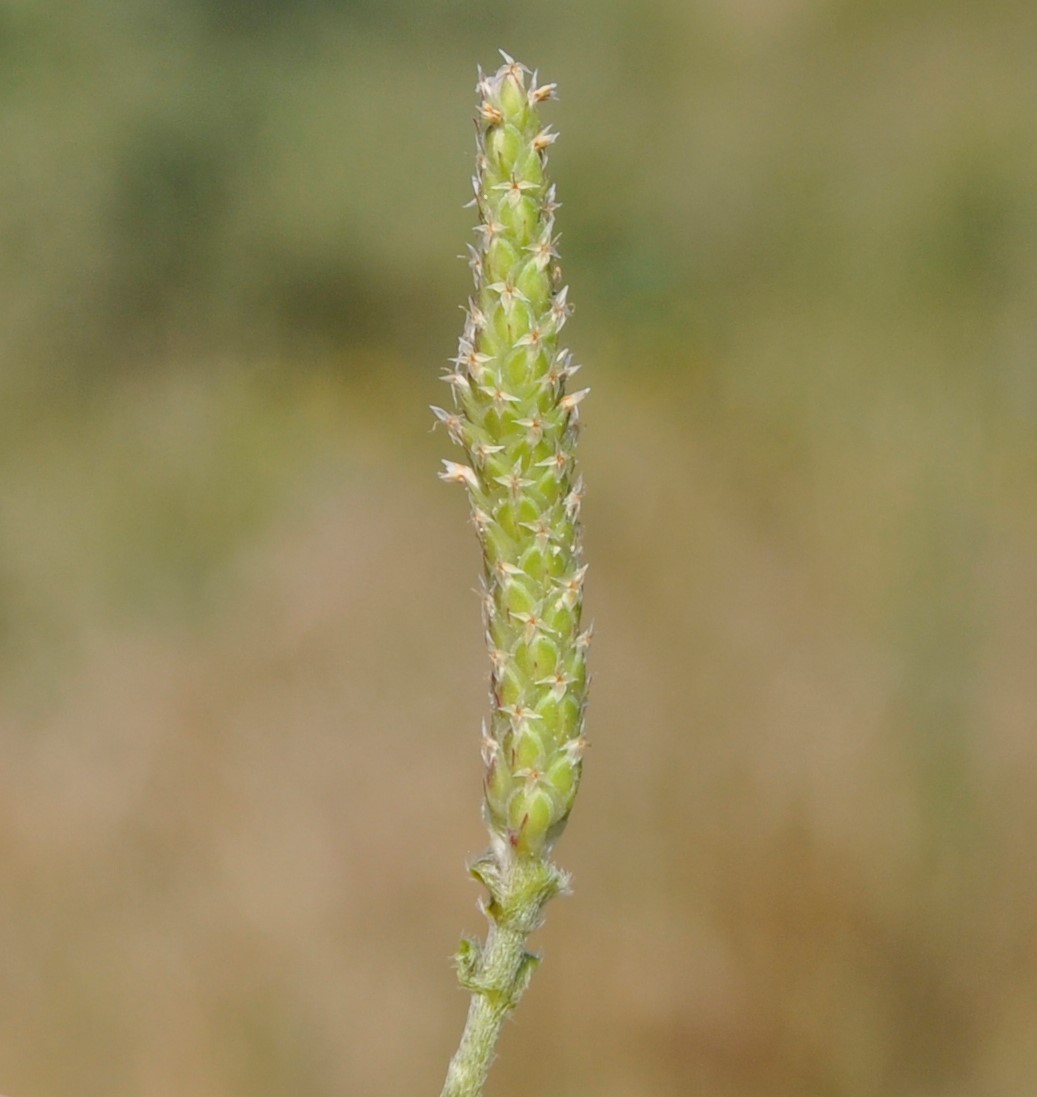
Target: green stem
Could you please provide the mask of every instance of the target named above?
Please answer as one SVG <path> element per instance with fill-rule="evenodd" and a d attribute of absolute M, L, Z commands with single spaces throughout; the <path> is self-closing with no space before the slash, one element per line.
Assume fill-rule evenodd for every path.
<path fill-rule="evenodd" d="M 504 990 L 473 993 L 464 1030 L 457 1050 L 450 1064 L 441 1097 L 478 1097 L 482 1092 L 503 1023 L 514 1006 L 513 998 Z M 486 967 L 498 973 L 504 986 L 514 986 L 526 956 L 524 934 L 491 925 L 482 954 Z"/>
<path fill-rule="evenodd" d="M 460 984 L 473 993 L 461 1042 L 450 1064 L 441 1097 L 479 1097 L 483 1089 L 503 1023 L 520 1000 L 540 959 L 524 947 L 528 936 L 541 924 L 543 906 L 551 897 L 567 889 L 569 877 L 545 859 L 505 857 L 503 867 L 496 854 L 487 854 L 472 866 L 471 873 L 489 889 L 491 898 L 485 907 L 490 926 L 484 946 L 470 938 L 463 939 L 456 960 Z"/>

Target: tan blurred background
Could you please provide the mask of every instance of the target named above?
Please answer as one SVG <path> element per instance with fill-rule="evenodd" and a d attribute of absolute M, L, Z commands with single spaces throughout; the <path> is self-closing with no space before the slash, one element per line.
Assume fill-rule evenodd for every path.
<path fill-rule="evenodd" d="M 538 938 L 546 960 L 506 1037 L 488 1093 L 500 1097 L 1027 1097 L 1037 1091 L 1037 259 L 1037 5 L 953 0 L 610 0 L 512 5 L 466 0 L 5 0 L 0 17 L 0 1087 L 10 1097 L 330 1097 L 437 1093 L 467 1004 L 448 965 L 460 931 L 482 929 L 464 860 L 482 849 L 477 741 L 488 679 L 475 588 L 479 557 L 461 496 L 434 479 L 448 439 L 429 430 L 464 302 L 475 71 L 504 47 L 560 84 L 552 165 L 560 189 L 563 267 L 578 309 L 567 333 L 593 392 L 584 417 L 589 614 L 596 620 L 589 754 L 582 797 L 558 854 L 576 881 Z"/>

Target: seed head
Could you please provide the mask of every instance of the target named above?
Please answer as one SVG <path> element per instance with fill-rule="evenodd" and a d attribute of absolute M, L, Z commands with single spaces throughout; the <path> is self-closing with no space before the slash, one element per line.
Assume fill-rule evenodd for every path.
<path fill-rule="evenodd" d="M 558 134 L 538 117 L 541 105 L 557 97 L 555 84 L 543 84 L 523 65 L 502 52 L 503 63 L 493 74 L 477 74 L 476 172 L 471 184 L 479 220 L 467 257 L 476 290 L 465 308 L 464 328 L 451 369 L 443 378 L 451 385 L 456 410 L 432 409 L 451 437 L 468 454 L 468 465 L 445 460 L 441 479 L 466 485 L 484 560 L 484 618 L 491 665 L 491 717 L 483 731 L 485 815 L 496 849 L 531 858 L 545 855 L 564 827 L 579 783 L 583 752 L 589 634 L 580 627 L 586 565 L 581 562 L 579 520 L 583 489 L 575 458 L 579 406 L 590 390 L 566 391 L 566 382 L 578 369 L 557 339 L 573 309 L 557 269 L 556 192 L 544 168 Z"/>

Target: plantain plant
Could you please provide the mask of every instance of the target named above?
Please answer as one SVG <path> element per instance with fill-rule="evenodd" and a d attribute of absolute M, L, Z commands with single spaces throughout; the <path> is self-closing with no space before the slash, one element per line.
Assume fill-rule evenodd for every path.
<path fill-rule="evenodd" d="M 473 205 L 478 212 L 477 243 L 468 247 L 475 288 L 467 307 L 458 352 L 444 378 L 453 393 L 453 408 L 432 410 L 466 456 L 466 462 L 445 461 L 441 478 L 465 485 L 483 557 L 483 614 L 491 667 L 491 715 L 482 735 L 484 814 L 491 846 L 469 869 L 489 892 L 481 905 L 489 923 L 485 942 L 463 938 L 455 958 L 459 981 L 472 995 L 464 1033 L 449 1068 L 441 1097 L 475 1097 L 482 1092 L 502 1024 L 519 1001 L 540 959 L 526 948 L 527 936 L 541 924 L 545 903 L 568 888 L 569 876 L 551 862 L 551 853 L 572 809 L 581 775 L 587 686 L 586 656 L 591 634 L 580 625 L 586 567 L 581 560 L 580 514 L 583 486 L 575 461 L 580 404 L 588 390 L 569 390 L 578 367 L 558 340 L 571 310 L 556 260 L 555 189 L 546 176 L 548 152 L 558 135 L 540 122 L 540 106 L 555 97 L 555 84 L 538 84 L 537 75 L 501 51 L 504 62 L 492 76 L 479 71 L 476 166 Z"/>

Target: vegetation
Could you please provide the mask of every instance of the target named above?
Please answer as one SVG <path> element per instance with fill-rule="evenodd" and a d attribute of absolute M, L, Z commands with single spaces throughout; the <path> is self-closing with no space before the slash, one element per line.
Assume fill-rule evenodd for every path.
<path fill-rule="evenodd" d="M 482 931 L 459 863 L 486 843 L 474 809 L 482 669 L 472 534 L 429 481 L 445 439 L 427 428 L 436 364 L 453 355 L 467 270 L 442 266 L 468 234 L 471 63 L 506 44 L 563 83 L 552 112 L 566 155 L 552 157 L 567 278 L 579 290 L 573 349 L 594 366 L 593 414 L 580 441 L 596 639 L 593 765 L 562 849 L 579 894 L 553 907 L 545 955 L 491 1081 L 494 1095 L 778 1097 L 1033 1092 L 1037 1077 L 1032 1037 L 1035 792 L 1037 377 L 1037 236 L 1032 55 L 1037 7 L 1005 2 L 689 4 L 533 0 L 518 13 L 476 3 L 187 3 L 32 0 L 0 12 L 5 153 L 0 176 L 0 800 L 3 1093 L 80 1097 L 375 1094 L 425 1092 L 451 1052 L 467 1002 L 443 994 L 460 911 Z"/>
<path fill-rule="evenodd" d="M 555 96 L 555 84 L 540 84 L 525 66 L 503 53 L 504 64 L 492 76 L 480 73 L 474 206 L 479 211 L 478 244 L 469 249 L 476 294 L 469 301 L 458 352 L 447 375 L 456 410 L 432 409 L 471 463 L 444 462 L 443 479 L 466 487 L 483 554 L 484 623 L 491 664 L 491 721 L 483 733 L 485 813 L 492 847 L 469 868 L 488 890 L 486 944 L 464 937 L 456 961 L 461 984 L 473 994 L 465 1032 L 449 1069 L 443 1097 L 477 1097 L 482 1091 L 501 1028 L 525 991 L 539 958 L 526 949 L 526 939 L 541 923 L 545 902 L 568 887 L 568 878 L 549 858 L 570 814 L 582 773 L 589 631 L 581 631 L 584 576 L 580 523 L 583 483 L 575 465 L 580 403 L 589 390 L 574 390 L 566 384 L 579 368 L 557 340 L 572 308 L 557 265 L 556 194 L 546 175 L 548 151 L 558 135 L 541 122 L 539 106 Z"/>

